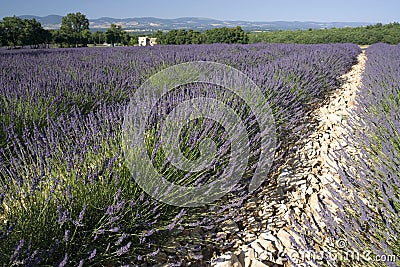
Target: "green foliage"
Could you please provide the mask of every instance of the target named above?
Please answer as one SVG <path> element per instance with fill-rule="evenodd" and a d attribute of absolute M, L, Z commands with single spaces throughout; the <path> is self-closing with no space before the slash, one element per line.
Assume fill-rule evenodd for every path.
<path fill-rule="evenodd" d="M 98 45 L 96 44 L 102 44 L 106 42 L 106 38 L 105 33 L 100 31 L 95 31 L 97 32 L 93 32 L 90 37 L 89 42 L 90 43 Z"/>
<path fill-rule="evenodd" d="M 47 30 L 43 29 L 40 23 L 34 19 L 29 20 L 27 19 L 22 20 L 22 19 L 15 16 L 11 17 L 4 17 L 0 22 L 0 45 L 4 45 L 14 47 L 26 45 L 30 45 L 34 48 L 38 48 L 40 44 L 44 44 L 49 42 L 51 38 L 51 34 Z"/>
<path fill-rule="evenodd" d="M 129 46 L 133 46 L 138 44 L 138 38 L 137 36 L 127 35 L 129 36 L 129 40 L 128 44 Z"/>
<path fill-rule="evenodd" d="M 112 44 L 114 47 L 116 43 L 120 43 L 124 45 L 126 45 L 130 42 L 130 38 L 127 33 L 127 32 L 122 29 L 120 25 L 112 24 L 111 24 L 110 28 L 105 32 L 105 36 L 107 43 Z"/>
<path fill-rule="evenodd" d="M 24 35 L 24 24 L 23 20 L 15 16 L 11 17 L 7 17 L 3 18 L 2 23 L 1 21 L 4 35 L 4 41 L 6 45 L 10 46 L 14 46 L 23 45 Z"/>
<path fill-rule="evenodd" d="M 397 21 L 389 24 L 383 25 L 379 23 L 375 25 L 370 25 L 365 27 L 347 28 L 343 28 L 337 29 L 337 28 L 314 30 L 282 31 L 254 33 L 249 33 L 249 43 L 257 43 L 261 42 L 270 43 L 299 43 L 304 44 L 327 43 L 355 43 L 361 45 L 368 45 L 380 42 L 391 44 L 396 44 L 400 43 L 400 25 Z"/>
<path fill-rule="evenodd" d="M 69 46 L 74 43 L 76 47 L 78 44 L 82 44 L 83 46 L 87 45 L 90 33 L 89 30 L 89 21 L 84 14 L 78 13 L 70 13 L 66 16 L 62 18 L 62 21 L 60 29 L 60 33 L 62 37 L 62 40 L 66 42 Z"/>
<path fill-rule="evenodd" d="M 41 24 L 37 21 L 34 19 L 29 20 L 25 19 L 24 22 L 25 27 L 24 28 L 24 39 L 23 43 L 25 44 L 29 44 L 36 48 L 39 47 L 40 44 L 47 43 L 51 40 L 51 36 L 50 32 L 42 28 Z"/>
<path fill-rule="evenodd" d="M 109 28 L 104 32 L 100 31 L 92 32 L 89 38 L 89 43 L 96 45 L 106 43 L 112 44 L 114 47 L 116 44 L 121 45 L 125 45 L 133 46 L 138 44 L 138 40 L 137 36 L 134 35 L 127 32 L 122 29 L 120 25 L 111 24 L 110 28 Z"/>
<path fill-rule="evenodd" d="M 192 30 L 186 30 L 182 29 L 178 30 L 172 30 L 165 33 L 158 31 L 152 36 L 156 38 L 159 44 L 191 44 L 214 43 L 238 43 L 243 44 L 248 43 L 248 37 L 241 27 L 229 28 L 224 27 L 222 28 L 216 28 L 208 30 L 202 33 Z"/>
<path fill-rule="evenodd" d="M 400 43 L 400 23 L 395 22 L 384 25 L 381 23 L 364 27 L 348 28 L 314 29 L 290 31 L 257 32 L 247 33 L 240 27 L 230 28 L 225 27 L 209 29 L 203 32 L 183 29 L 177 30 L 173 30 L 166 32 L 158 31 L 151 35 L 157 39 L 157 43 L 165 45 L 170 44 L 184 44 L 239 43 L 241 44 L 262 42 L 267 43 L 298 43 L 305 44 L 328 43 L 355 43 L 361 45 L 368 45 L 381 42 L 381 43 L 396 44 Z M 111 24 L 110 28 L 105 32 L 98 31 L 91 33 L 89 29 L 89 21 L 84 14 L 78 13 L 70 13 L 63 17 L 61 26 L 59 30 L 47 30 L 43 29 L 40 23 L 34 19 L 21 19 L 16 16 L 10 17 L 5 17 L 0 22 L 0 46 L 19 47 L 17 46 L 29 45 L 33 48 L 38 48 L 42 44 L 55 43 L 62 47 L 81 46 L 85 46 L 89 43 L 96 44 L 109 43 L 113 45 L 117 44 L 124 45 L 138 45 L 137 36 L 128 33 L 122 29 L 120 25 Z"/>
<path fill-rule="evenodd" d="M 5 38 L 4 34 L 5 30 L 3 26 L 3 23 L 0 23 L 0 46 L 1 46 L 5 45 L 2 43 L 5 43 Z"/>
<path fill-rule="evenodd" d="M 243 31 L 241 27 L 237 26 L 239 27 L 233 28 L 225 28 L 227 27 L 211 29 L 206 31 L 205 34 L 206 43 L 238 43 L 243 44 L 248 43 L 248 38 L 247 34 Z"/>
<path fill-rule="evenodd" d="M 200 32 L 191 30 L 186 30 L 182 29 L 180 30 L 172 30 L 165 33 L 158 31 L 154 34 L 153 33 L 153 37 L 157 38 L 157 42 L 160 44 L 165 44 L 163 45 L 172 44 L 197 44 L 202 43 L 201 34 Z"/>

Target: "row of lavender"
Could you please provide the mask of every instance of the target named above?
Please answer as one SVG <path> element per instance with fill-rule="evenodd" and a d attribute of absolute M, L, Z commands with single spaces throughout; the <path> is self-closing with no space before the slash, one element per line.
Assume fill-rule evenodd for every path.
<path fill-rule="evenodd" d="M 338 194 L 333 193 L 341 208 L 340 218 L 343 222 L 342 227 L 331 225 L 332 233 L 338 238 L 344 238 L 348 240 L 351 249 L 363 255 L 362 262 L 370 266 L 381 266 L 385 263 L 389 266 L 399 266 L 400 262 L 400 223 L 399 219 L 400 207 L 400 85 L 400 45 L 394 46 L 384 44 L 373 44 L 366 51 L 367 61 L 362 80 L 362 86 L 356 98 L 357 107 L 352 113 L 348 128 L 352 134 L 349 140 L 358 150 L 356 155 L 345 148 L 336 156 L 345 158 L 346 164 L 341 166 L 341 176 L 344 182 L 344 189 L 351 193 L 350 200 L 345 200 Z M 367 260 L 375 254 L 380 261 Z M 396 257 L 393 262 L 393 255 Z"/>
<path fill-rule="evenodd" d="M 157 202 L 146 194 L 137 186 L 124 161 L 124 152 L 121 148 L 121 129 L 124 111 L 131 96 L 144 80 L 161 69 L 183 62 L 203 60 L 223 63 L 241 70 L 260 86 L 271 104 L 275 117 L 280 145 L 276 156 L 282 159 L 288 152 L 289 143 L 307 135 L 307 116 L 329 91 L 339 86 L 341 82 L 339 77 L 351 67 L 360 51 L 357 46 L 349 44 L 325 45 L 281 45 L 275 44 L 239 45 L 216 45 L 151 47 L 147 48 L 83 49 L 24 51 L 0 51 L 0 224 L 0 264 L 6 266 L 60 265 L 113 265 L 156 259 L 167 250 L 168 237 L 194 227 L 211 230 L 218 227 L 219 222 L 228 219 L 241 220 L 240 214 L 226 210 L 242 203 L 248 197 L 242 192 L 236 192 L 241 198 L 228 197 L 203 209 L 180 209 Z M 281 161 L 277 158 L 272 168 L 276 169 Z M 173 257 L 163 259 L 173 262 Z"/>

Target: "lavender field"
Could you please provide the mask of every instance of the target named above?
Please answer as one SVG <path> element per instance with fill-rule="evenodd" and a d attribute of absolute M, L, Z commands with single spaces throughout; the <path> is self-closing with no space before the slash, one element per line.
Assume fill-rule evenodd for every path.
<path fill-rule="evenodd" d="M 367 60 L 362 78 L 362 84 L 356 100 L 358 104 L 352 112 L 347 128 L 351 130 L 353 134 L 348 138 L 348 142 L 354 143 L 358 150 L 357 154 L 344 150 L 337 152 L 337 157 L 343 157 L 348 164 L 341 164 L 339 171 L 341 175 L 344 187 L 351 188 L 352 201 L 338 196 L 337 200 L 343 208 L 340 215 L 343 220 L 343 225 L 340 230 L 334 232 L 346 235 L 351 245 L 361 250 L 369 249 L 373 255 L 396 255 L 396 260 L 392 262 L 380 262 L 376 263 L 368 262 L 363 264 L 382 266 L 382 265 L 399 266 L 400 244 L 399 240 L 400 224 L 399 218 L 400 204 L 400 120 L 399 113 L 400 89 L 399 85 L 400 71 L 400 45 L 394 46 L 386 44 L 374 44 L 366 50 Z M 353 233 L 362 233 L 357 236 Z"/>
<path fill-rule="evenodd" d="M 280 44 L 228 45 L 228 44 L 170 46 L 0 51 L 0 266 L 209 266 L 212 256 L 236 249 L 233 243 L 226 242 L 230 234 L 221 234 L 224 223 L 233 221 L 240 233 L 248 222 L 241 208 L 251 201 L 262 188 L 273 184 L 282 166 L 296 149 L 295 143 L 308 137 L 314 130 L 314 111 L 326 102 L 331 92 L 338 90 L 345 81 L 341 78 L 356 62 L 361 49 L 355 44 L 300 45 Z M 270 105 L 275 121 L 277 141 L 273 163 L 263 185 L 256 192 L 248 193 L 248 182 L 260 157 L 258 141 L 259 132 L 249 106 L 238 97 L 217 86 L 192 84 L 183 87 L 162 99 L 169 108 L 186 99 L 202 96 L 216 97 L 239 113 L 249 130 L 251 155 L 242 180 L 232 191 L 219 200 L 203 207 L 183 208 L 169 205 L 158 201 L 142 190 L 135 181 L 140 173 L 132 173 L 127 165 L 122 144 L 122 128 L 125 111 L 133 94 L 152 75 L 173 65 L 194 61 L 208 61 L 222 63 L 242 71 L 259 87 Z M 366 207 L 362 201 L 351 202 L 338 196 L 340 223 L 326 223 L 332 238 L 344 237 L 356 247 L 368 247 L 376 254 L 400 254 L 399 239 L 399 171 L 400 162 L 399 113 L 400 47 L 377 44 L 366 49 L 368 59 L 356 108 L 348 126 L 355 135 L 351 140 L 361 150 L 357 157 L 340 152 L 348 163 L 341 166 L 342 187 L 354 188 L 352 194 L 371 200 Z M 157 121 L 161 116 L 153 116 L 149 121 L 148 155 L 157 171 L 175 183 L 190 186 L 205 184 L 217 178 L 227 165 L 226 160 L 232 152 L 229 140 L 224 139 L 223 128 L 209 120 L 198 120 L 188 125 L 182 137 L 182 151 L 189 160 L 198 158 L 199 142 L 206 136 L 214 140 L 219 151 L 212 169 L 193 173 L 172 169 L 167 158 L 157 145 Z M 311 248 L 318 238 L 304 231 L 304 239 Z M 316 264 L 354 266 L 350 261 L 334 261 Z M 260 222 L 262 228 L 268 228 L 265 222 Z"/>

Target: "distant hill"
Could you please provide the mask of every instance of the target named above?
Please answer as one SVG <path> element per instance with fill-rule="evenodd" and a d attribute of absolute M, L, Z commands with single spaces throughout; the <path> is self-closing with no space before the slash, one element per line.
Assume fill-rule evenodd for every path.
<path fill-rule="evenodd" d="M 43 17 L 36 16 L 30 15 L 22 15 L 24 16 L 19 16 L 20 18 L 25 19 L 30 19 L 34 18 L 42 24 L 42 26 L 48 29 L 57 29 L 60 27 L 62 19 L 63 16 L 55 15 L 50 15 Z"/>
<path fill-rule="evenodd" d="M 262 22 L 240 21 L 225 21 L 207 18 L 187 17 L 172 19 L 163 19 L 151 17 L 129 18 L 120 19 L 116 18 L 102 17 L 103 18 L 89 19 L 90 23 L 90 28 L 93 30 L 103 30 L 108 28 L 112 24 L 117 24 L 122 26 L 125 30 L 132 31 L 153 31 L 162 30 L 183 29 L 204 30 L 217 27 L 233 27 L 240 26 L 247 31 L 265 31 L 288 30 L 303 30 L 311 28 L 313 29 L 354 27 L 365 26 L 371 24 L 366 22 L 323 22 L 301 21 L 278 21 Z M 56 15 L 50 15 L 43 17 L 28 15 L 21 16 L 19 17 L 29 19 L 34 18 L 40 22 L 41 22 L 42 26 L 48 29 L 58 29 L 61 24 L 62 16 Z"/>

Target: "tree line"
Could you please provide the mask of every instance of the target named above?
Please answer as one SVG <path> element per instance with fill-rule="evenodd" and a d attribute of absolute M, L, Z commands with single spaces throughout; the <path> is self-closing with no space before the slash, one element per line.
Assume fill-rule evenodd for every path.
<path fill-rule="evenodd" d="M 50 44 L 54 44 L 60 47 L 84 47 L 90 44 L 101 44 L 105 43 L 112 44 L 133 45 L 137 44 L 137 36 L 131 35 L 122 29 L 121 26 L 113 24 L 104 32 L 98 31 L 92 33 L 89 28 L 89 21 L 84 14 L 78 13 L 70 13 L 63 17 L 60 29 L 56 30 L 45 30 L 40 23 L 34 19 L 22 19 L 16 16 L 10 17 L 4 17 L 0 22 L 0 46 L 6 46 L 13 48 L 24 46 L 30 46 L 33 48 L 46 47 Z"/>
<path fill-rule="evenodd" d="M 198 31 L 181 29 L 182 30 L 171 30 L 167 32 L 158 31 L 151 36 L 157 38 L 157 43 L 166 45 L 169 44 L 199 44 L 222 43 L 234 43 L 247 44 L 249 41 L 248 35 L 240 26 L 233 28 L 226 28 L 228 27 L 216 28 L 210 29 L 203 32 Z"/>
<path fill-rule="evenodd" d="M 45 46 L 50 43 L 60 47 L 75 47 L 86 46 L 90 44 L 96 45 L 106 43 L 110 44 L 133 45 L 138 44 L 138 35 L 129 34 L 118 25 L 112 24 L 105 32 L 101 31 L 91 32 L 89 28 L 89 21 L 84 14 L 78 13 L 70 13 L 63 17 L 60 29 L 56 30 L 46 30 L 36 19 L 22 19 L 16 16 L 3 18 L 0 22 L 0 46 L 16 47 L 29 45 L 34 48 Z M 249 42 L 248 34 L 240 27 L 232 28 L 223 27 L 211 29 L 202 32 L 191 30 L 173 30 L 166 32 L 158 31 L 151 35 L 157 38 L 157 43 L 162 44 L 186 44 L 219 43 L 239 43 L 244 44 Z"/>
<path fill-rule="evenodd" d="M 3 18 L 0 22 L 0 45 L 3 46 L 15 47 L 20 46 L 29 45 L 34 48 L 36 48 L 43 44 L 47 44 L 51 42 L 52 37 L 50 32 L 42 28 L 40 23 L 34 19 L 22 19 L 15 16 L 13 17 L 7 17 Z"/>
<path fill-rule="evenodd" d="M 150 36 L 157 38 L 157 43 L 165 45 L 172 44 L 198 44 L 221 43 L 238 43 L 242 44 L 263 42 L 268 43 L 301 43 L 305 44 L 324 43 L 355 43 L 361 45 L 367 45 L 379 42 L 391 44 L 400 44 L 400 24 L 397 22 L 384 25 L 380 23 L 364 27 L 347 28 L 315 29 L 291 31 L 282 31 L 247 33 L 241 27 L 229 28 L 225 27 L 221 28 L 214 28 L 202 32 L 198 31 L 181 29 L 182 30 L 171 30 L 166 32 L 160 31 L 155 32 Z M 36 19 L 22 19 L 16 16 L 10 17 L 4 17 L 0 22 L 0 46 L 16 47 L 29 46 L 33 48 L 46 47 L 49 43 L 59 47 L 75 47 L 86 46 L 90 44 L 96 45 L 106 43 L 113 45 L 117 44 L 124 45 L 136 45 L 138 42 L 138 36 L 127 32 L 118 25 L 112 24 L 105 32 L 101 31 L 91 32 L 89 28 L 89 21 L 84 14 L 78 13 L 70 13 L 63 17 L 60 29 L 56 30 L 46 30 Z"/>
<path fill-rule="evenodd" d="M 370 25 L 365 27 L 321 29 L 315 30 L 311 29 L 307 30 L 287 31 L 262 32 L 258 33 L 249 33 L 249 43 L 257 43 L 261 42 L 270 43 L 298 43 L 305 44 L 328 43 L 353 43 L 361 45 L 368 45 L 381 42 L 391 44 L 400 44 L 400 25 L 397 21 L 393 23 L 385 24 L 378 23 L 374 25 Z"/>

